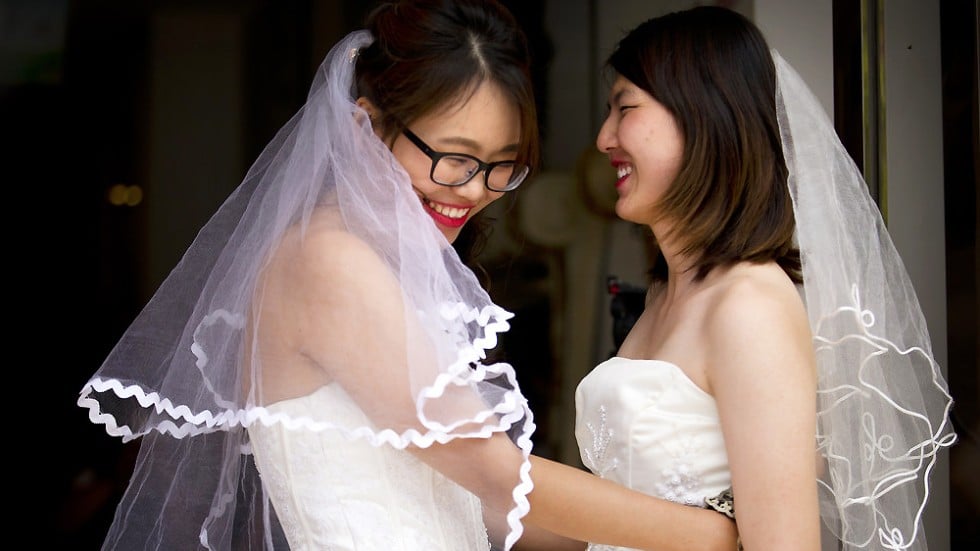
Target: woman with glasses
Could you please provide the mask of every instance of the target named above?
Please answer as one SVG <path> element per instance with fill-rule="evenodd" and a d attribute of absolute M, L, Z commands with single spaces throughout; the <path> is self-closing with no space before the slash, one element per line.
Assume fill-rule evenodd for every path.
<path fill-rule="evenodd" d="M 734 526 L 722 515 L 645 496 L 576 469 L 530 456 L 533 420 L 510 365 L 484 361 L 512 315 L 494 304 L 450 246 L 466 223 L 489 204 L 522 184 L 537 162 L 537 129 L 524 37 L 509 13 L 495 2 L 475 0 L 385 2 L 370 15 L 366 31 L 353 32 L 333 48 L 318 71 L 305 105 L 264 150 L 236 191 L 224 202 L 82 392 L 78 403 L 113 436 L 142 440 L 135 470 L 106 538 L 105 549 L 479 550 L 521 548 L 584 548 L 583 540 L 657 549 L 731 548 L 735 541 Z M 697 535 L 679 527 L 701 526 Z"/>

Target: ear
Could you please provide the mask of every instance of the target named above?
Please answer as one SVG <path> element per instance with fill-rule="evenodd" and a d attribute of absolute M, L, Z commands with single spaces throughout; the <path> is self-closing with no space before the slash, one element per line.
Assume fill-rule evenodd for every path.
<path fill-rule="evenodd" d="M 356 105 L 365 111 L 368 115 L 373 125 L 377 119 L 380 111 L 376 107 L 370 100 L 362 96 L 357 98 Z"/>
<path fill-rule="evenodd" d="M 368 114 L 372 127 L 376 135 L 383 140 L 384 138 L 384 130 L 380 122 L 380 111 L 368 98 L 361 96 L 354 102 Z"/>

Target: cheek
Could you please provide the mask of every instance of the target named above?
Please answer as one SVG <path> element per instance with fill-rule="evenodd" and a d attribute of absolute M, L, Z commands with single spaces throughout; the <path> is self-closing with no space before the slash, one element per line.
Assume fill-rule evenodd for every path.
<path fill-rule="evenodd" d="M 391 150 L 395 158 L 402 167 L 408 174 L 414 186 L 424 185 L 429 179 L 429 171 L 431 164 L 428 158 L 421 154 L 417 154 L 408 147 L 405 147 L 404 140 L 398 140 L 395 145 Z"/>
<path fill-rule="evenodd" d="M 685 152 L 685 142 L 683 137 L 674 124 L 671 124 L 664 133 L 664 143 L 662 153 L 664 160 L 665 166 L 670 173 L 672 181 L 679 172 L 683 163 Z"/>
<path fill-rule="evenodd" d="M 406 169 L 414 186 L 419 187 L 419 186 L 426 187 L 431 183 L 429 177 L 429 165 L 415 162 L 403 165 Z"/>
<path fill-rule="evenodd" d="M 660 156 L 661 145 L 656 130 L 649 124 L 635 116 L 632 120 L 627 117 L 618 126 L 618 135 L 622 146 L 635 158 L 650 158 Z"/>
<path fill-rule="evenodd" d="M 676 178 L 682 167 L 684 155 L 684 150 L 683 145 L 680 141 L 675 139 L 665 144 L 662 151 L 662 164 L 665 177 L 672 183 Z"/>
<path fill-rule="evenodd" d="M 645 170 L 649 173 L 657 173 L 661 179 L 665 178 L 672 182 L 680 170 L 683 157 L 683 147 L 673 134 L 654 131 L 648 128 L 634 128 L 630 135 L 633 146 L 633 154 L 638 163 L 646 165 Z"/>

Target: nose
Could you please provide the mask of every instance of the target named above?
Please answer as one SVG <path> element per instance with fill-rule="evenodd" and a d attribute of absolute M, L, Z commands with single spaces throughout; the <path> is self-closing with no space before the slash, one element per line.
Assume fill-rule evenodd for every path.
<path fill-rule="evenodd" d="M 603 153 L 607 153 L 616 147 L 617 143 L 615 135 L 615 124 L 610 113 L 603 122 L 596 137 L 596 146 L 599 151 Z"/>
<path fill-rule="evenodd" d="M 468 204 L 476 205 L 482 203 L 485 199 L 488 193 L 492 193 L 485 185 L 485 179 L 486 175 L 483 171 L 473 176 L 469 181 L 462 185 L 453 187 L 455 194 Z"/>

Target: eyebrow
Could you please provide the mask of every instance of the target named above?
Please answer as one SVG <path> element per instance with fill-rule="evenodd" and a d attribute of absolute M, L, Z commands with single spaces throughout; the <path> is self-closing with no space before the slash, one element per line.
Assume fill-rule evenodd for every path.
<path fill-rule="evenodd" d="M 479 151 L 483 148 L 477 141 L 461 136 L 449 136 L 435 140 L 438 147 L 449 146 L 460 146 L 468 148 L 472 151 Z M 502 153 L 510 153 L 519 151 L 519 143 L 513 143 L 505 146 L 493 154 Z"/>
<path fill-rule="evenodd" d="M 620 105 L 624 97 L 633 95 L 633 89 L 626 87 L 622 87 L 612 95 L 611 100 L 606 104 L 607 109 L 613 105 Z"/>

